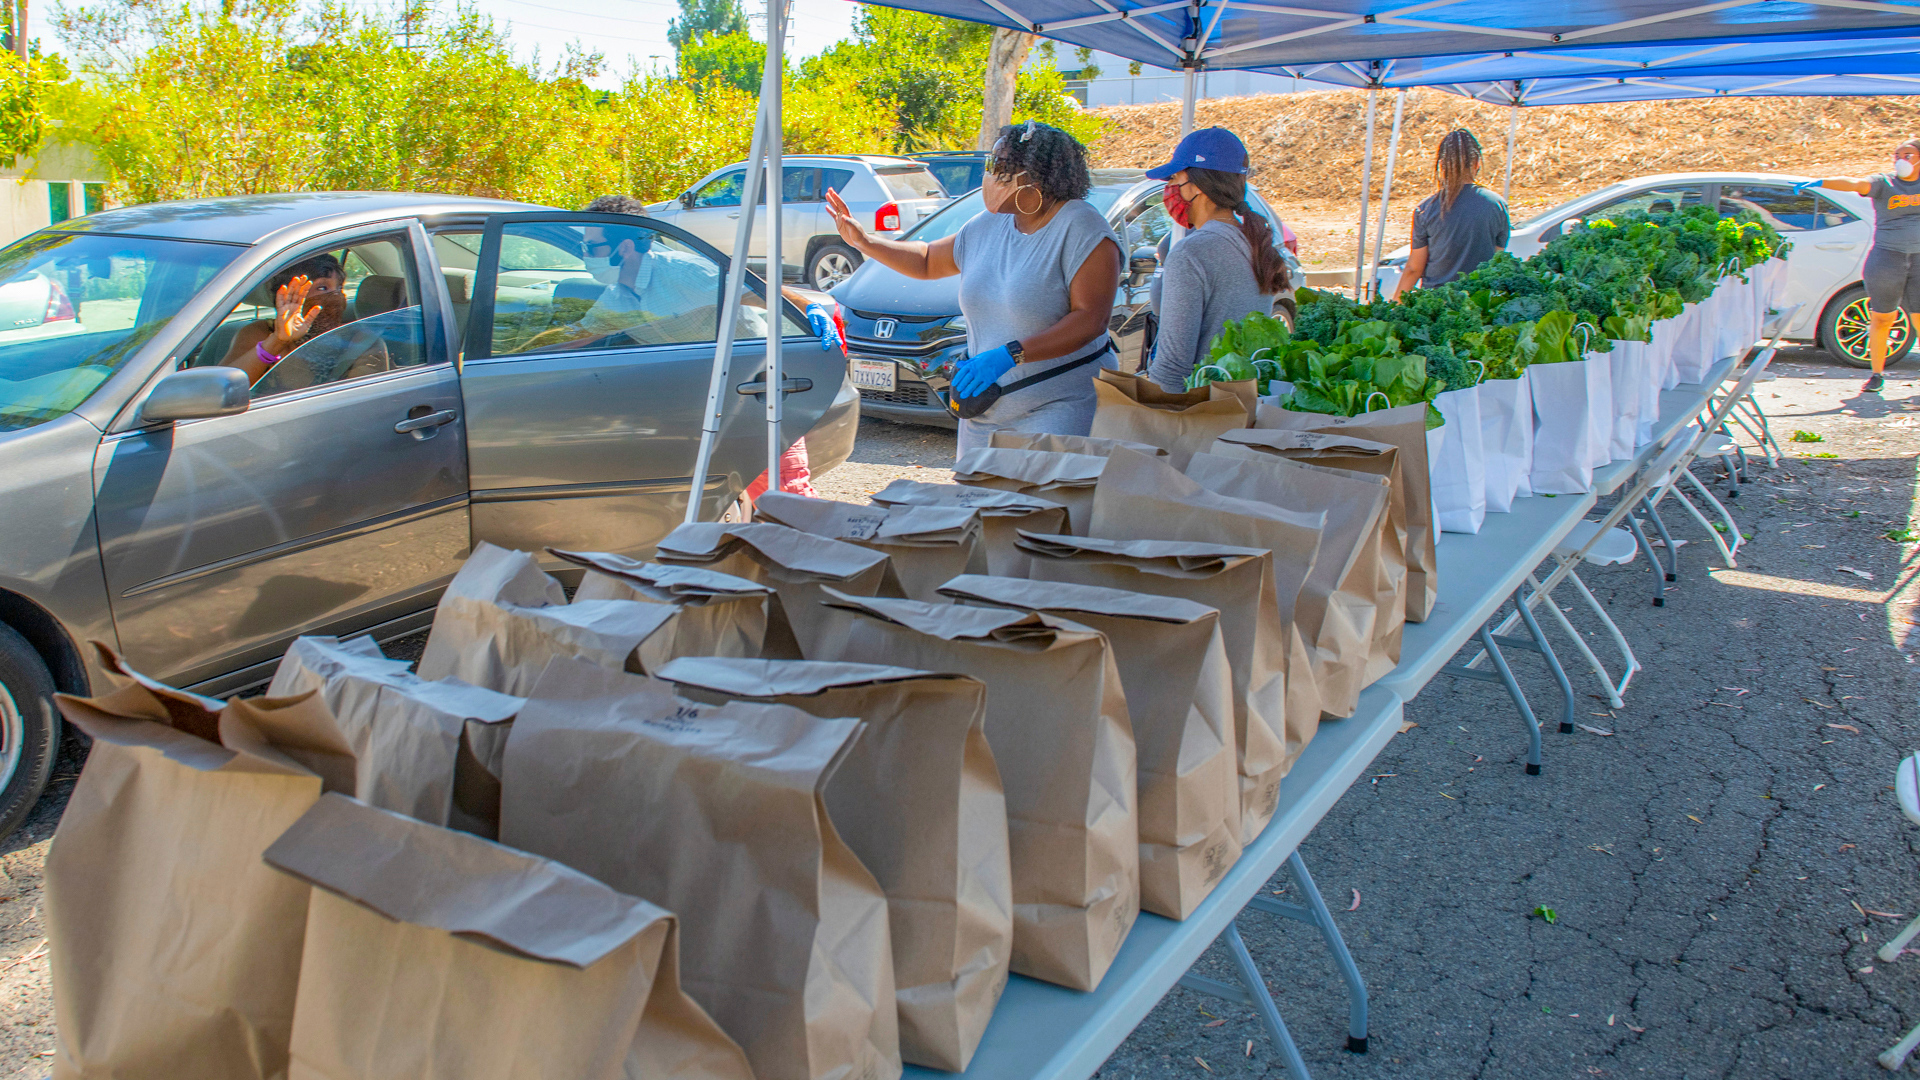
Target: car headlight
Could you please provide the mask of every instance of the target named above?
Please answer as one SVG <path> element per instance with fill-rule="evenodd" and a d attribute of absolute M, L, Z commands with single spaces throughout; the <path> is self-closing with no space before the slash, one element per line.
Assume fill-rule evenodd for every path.
<path fill-rule="evenodd" d="M 965 334 L 968 330 L 968 324 L 965 315 L 957 315 L 948 320 L 944 325 L 945 329 L 950 330 L 956 333 Z"/>

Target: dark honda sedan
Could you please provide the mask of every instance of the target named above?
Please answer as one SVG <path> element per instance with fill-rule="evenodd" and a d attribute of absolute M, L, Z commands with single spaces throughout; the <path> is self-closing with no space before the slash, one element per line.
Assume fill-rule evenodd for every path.
<path fill-rule="evenodd" d="M 860 389 L 863 414 L 896 421 L 954 427 L 952 416 L 941 406 L 925 376 L 946 371 L 966 355 L 966 323 L 959 311 L 959 277 L 914 281 L 870 259 L 830 294 L 844 311 L 851 378 Z M 1139 370 L 1151 348 L 1153 327 L 1149 306 L 1149 287 L 1160 270 L 1155 248 L 1174 228 L 1162 202 L 1163 182 L 1148 180 L 1140 170 L 1093 170 L 1093 188 L 1087 200 L 1104 214 L 1125 245 L 1131 264 L 1116 293 L 1111 329 L 1121 371 Z M 951 202 L 902 238 L 929 241 L 950 236 L 984 208 L 982 195 L 976 190 Z M 1273 225 L 1276 237 L 1290 236 L 1269 206 L 1250 188 L 1251 200 Z M 1291 323 L 1296 307 L 1293 295 L 1278 298 L 1274 313 Z M 1302 279 L 1300 267 L 1290 243 L 1281 248 L 1296 283 Z"/>

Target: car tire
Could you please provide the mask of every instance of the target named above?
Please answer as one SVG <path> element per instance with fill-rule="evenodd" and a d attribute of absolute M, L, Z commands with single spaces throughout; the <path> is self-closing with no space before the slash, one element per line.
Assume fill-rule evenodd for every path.
<path fill-rule="evenodd" d="M 863 263 L 862 255 L 842 243 L 834 242 L 821 245 L 810 258 L 806 270 L 806 280 L 809 287 L 822 291 L 827 291 L 851 275 Z"/>
<path fill-rule="evenodd" d="M 0 625 L 0 840 L 14 832 L 30 814 L 49 781 L 60 747 L 61 722 L 52 700 L 56 687 L 45 663 L 24 637 L 8 626 Z"/>
<path fill-rule="evenodd" d="M 1821 348 L 1848 365 L 1864 369 L 1871 367 L 1867 337 L 1867 294 L 1863 285 L 1855 284 L 1837 294 L 1822 313 L 1818 328 L 1818 340 Z M 1914 345 L 1914 333 L 1910 315 L 1903 312 L 1892 328 L 1886 365 L 1889 369 L 1907 358 Z"/>
<path fill-rule="evenodd" d="M 1276 300 L 1272 316 L 1284 322 L 1290 332 L 1294 329 L 1297 323 L 1297 301 L 1290 297 L 1284 297 Z"/>

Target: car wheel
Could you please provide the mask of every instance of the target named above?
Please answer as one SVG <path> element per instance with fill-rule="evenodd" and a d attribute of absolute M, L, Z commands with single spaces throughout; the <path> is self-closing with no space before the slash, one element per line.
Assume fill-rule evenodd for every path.
<path fill-rule="evenodd" d="M 1864 286 L 1856 284 L 1838 294 L 1824 311 L 1818 328 L 1819 342 L 1822 348 L 1845 363 L 1860 368 L 1870 368 L 1869 335 L 1869 317 L 1867 309 L 1867 294 Z M 1914 345 L 1913 325 L 1908 314 L 1903 311 L 1893 324 L 1888 343 L 1887 366 L 1892 367 L 1907 357 Z"/>
<path fill-rule="evenodd" d="M 821 246 L 813 255 L 807 269 L 807 279 L 816 290 L 826 291 L 847 279 L 862 262 L 862 257 L 851 248 L 839 243 L 830 243 Z"/>
<path fill-rule="evenodd" d="M 45 663 L 27 641 L 11 628 L 0 624 L 0 839 L 10 835 L 29 815 L 50 778 L 59 748 L 61 724 L 51 698 L 56 688 Z"/>
<path fill-rule="evenodd" d="M 1297 317 L 1297 303 L 1293 298 L 1284 297 L 1276 301 L 1273 312 L 1274 317 L 1284 322 L 1290 332 L 1295 328 Z"/>

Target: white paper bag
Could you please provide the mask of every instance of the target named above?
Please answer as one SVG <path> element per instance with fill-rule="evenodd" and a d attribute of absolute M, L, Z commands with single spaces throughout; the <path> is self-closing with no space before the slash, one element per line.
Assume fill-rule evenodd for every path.
<path fill-rule="evenodd" d="M 1681 315 L 1677 317 L 1681 324 L 1677 329 L 1674 356 L 1675 371 L 1679 384 L 1699 383 L 1715 362 L 1715 346 L 1704 303 L 1687 304 Z"/>
<path fill-rule="evenodd" d="M 1486 512 L 1510 513 L 1513 500 L 1524 489 L 1530 492 L 1527 482 L 1532 465 L 1534 420 L 1530 384 L 1523 371 L 1521 378 L 1488 380 L 1478 385 L 1481 416 L 1481 441 L 1484 460 L 1483 472 Z"/>
<path fill-rule="evenodd" d="M 1429 430 L 1429 463 L 1436 519 L 1442 532 L 1477 533 L 1483 524 L 1487 508 L 1481 403 L 1478 386 L 1443 392 L 1434 401 L 1446 422 L 1439 428 Z"/>
<path fill-rule="evenodd" d="M 1583 361 L 1587 369 L 1588 421 L 1592 436 L 1590 446 L 1589 466 L 1598 468 L 1612 462 L 1611 441 L 1613 422 L 1612 378 L 1610 362 L 1605 354 L 1588 353 Z"/>
<path fill-rule="evenodd" d="M 1614 341 L 1612 352 L 1605 354 L 1609 364 L 1613 419 L 1610 434 L 1609 454 L 1615 460 L 1630 458 L 1640 442 L 1638 435 L 1643 399 L 1643 389 L 1650 381 L 1644 342 Z"/>
<path fill-rule="evenodd" d="M 1677 319 L 1663 319 L 1652 323 L 1649 330 L 1650 341 L 1647 346 L 1647 354 L 1654 381 L 1659 390 L 1673 389 L 1679 381 L 1673 358 L 1679 324 Z"/>
<path fill-rule="evenodd" d="M 1604 446 L 1606 435 L 1593 426 L 1591 412 L 1593 363 L 1585 361 L 1531 365 L 1528 369 L 1534 408 L 1534 452 L 1530 483 L 1533 493 L 1560 494 L 1582 493 L 1590 489 L 1596 440 Z"/>

